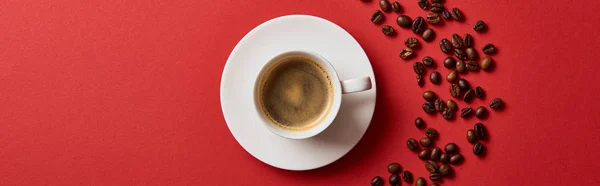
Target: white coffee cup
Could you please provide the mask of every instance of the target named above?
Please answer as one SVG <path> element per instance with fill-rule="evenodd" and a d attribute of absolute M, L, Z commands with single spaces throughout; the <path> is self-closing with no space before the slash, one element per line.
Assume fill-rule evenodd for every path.
<path fill-rule="evenodd" d="M 360 77 L 348 80 L 340 81 L 336 70 L 325 58 L 313 52 L 300 50 L 290 51 L 279 54 L 270 59 L 260 70 L 256 77 L 253 94 L 255 107 L 260 119 L 259 122 L 264 124 L 264 126 L 272 132 L 280 136 L 291 139 L 304 139 L 312 137 L 324 131 L 334 120 L 340 108 L 342 99 L 342 94 L 348 94 L 368 90 L 372 88 L 371 77 Z M 284 129 L 276 125 L 267 115 L 260 106 L 260 100 L 259 90 L 262 86 L 263 81 L 260 79 L 265 76 L 265 72 L 272 67 L 276 66 L 280 63 L 285 61 L 284 58 L 297 57 L 307 58 L 319 64 L 326 72 L 329 75 L 333 89 L 333 100 L 330 108 L 327 113 L 323 114 L 323 118 L 318 120 L 314 127 L 301 131 L 293 131 Z"/>

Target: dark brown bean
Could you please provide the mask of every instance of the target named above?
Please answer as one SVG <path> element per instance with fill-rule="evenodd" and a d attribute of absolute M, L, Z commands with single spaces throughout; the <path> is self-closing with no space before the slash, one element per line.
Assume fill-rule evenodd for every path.
<path fill-rule="evenodd" d="M 375 24 L 379 24 L 383 22 L 384 18 L 383 12 L 379 11 L 381 10 L 377 10 L 372 14 L 371 18 L 371 22 L 373 22 Z"/>
<path fill-rule="evenodd" d="M 459 49 L 454 49 L 454 53 L 457 59 L 465 60 L 467 59 L 467 55 L 466 54 L 463 50 Z"/>
<path fill-rule="evenodd" d="M 441 149 L 438 147 L 434 147 L 436 148 L 432 149 L 431 156 L 430 155 L 430 160 L 437 161 L 439 160 L 442 153 L 443 153 Z"/>
<path fill-rule="evenodd" d="M 434 25 L 440 23 L 441 19 L 440 15 L 436 13 L 432 12 L 426 15 L 426 21 L 430 24 Z"/>
<path fill-rule="evenodd" d="M 426 159 L 430 158 L 430 156 L 431 150 L 426 148 L 422 150 L 421 150 L 418 155 L 419 158 L 423 160 L 428 160 Z"/>
<path fill-rule="evenodd" d="M 413 37 L 408 37 L 410 38 L 406 38 L 404 42 L 405 45 L 410 48 L 418 48 L 419 46 L 419 42 L 417 38 Z"/>
<path fill-rule="evenodd" d="M 446 78 L 447 81 L 451 83 L 455 83 L 458 79 L 458 72 L 454 70 L 453 70 L 451 71 L 450 71 Z"/>
<path fill-rule="evenodd" d="M 383 27 L 382 25 L 382 30 L 383 34 L 387 36 L 391 36 L 395 35 L 395 30 L 393 29 L 394 28 L 388 25 L 384 25 Z"/>
<path fill-rule="evenodd" d="M 396 21 L 399 26 L 403 28 L 410 28 L 412 25 L 412 20 L 409 16 L 405 15 L 400 15 L 397 19 Z"/>
<path fill-rule="evenodd" d="M 374 186 L 382 186 L 383 184 L 383 179 L 379 176 L 375 176 L 371 181 L 371 185 Z"/>
<path fill-rule="evenodd" d="M 471 107 L 469 106 L 464 107 L 466 108 L 461 109 L 461 118 L 467 118 L 471 116 L 472 116 L 473 111 Z"/>
<path fill-rule="evenodd" d="M 434 40 L 436 35 L 433 29 L 429 28 L 428 28 L 423 32 L 422 37 L 422 39 L 427 42 L 433 41 Z"/>
<path fill-rule="evenodd" d="M 483 21 L 479 20 L 477 21 L 476 21 L 473 27 L 474 30 L 478 32 L 482 32 L 486 30 L 487 28 L 487 26 Z"/>
<path fill-rule="evenodd" d="M 442 99 L 438 99 L 434 101 L 434 104 L 436 111 L 440 112 L 444 111 L 444 110 L 446 107 L 445 103 Z"/>
<path fill-rule="evenodd" d="M 473 48 L 467 48 L 466 50 L 465 48 L 465 52 L 466 54 L 468 59 L 473 60 L 474 60 L 478 59 L 478 55 L 477 51 Z"/>
<path fill-rule="evenodd" d="M 411 138 L 410 137 L 407 141 L 407 146 L 411 151 L 415 151 L 418 150 L 419 145 L 417 141 L 415 139 Z"/>
<path fill-rule="evenodd" d="M 438 13 L 440 13 L 444 10 L 444 6 L 440 3 L 432 3 L 431 6 L 430 11 Z"/>
<path fill-rule="evenodd" d="M 479 86 L 478 86 L 474 88 L 476 97 L 480 98 L 484 98 L 485 97 L 485 93 L 483 89 Z"/>
<path fill-rule="evenodd" d="M 477 156 L 483 156 L 485 151 L 485 146 L 482 144 L 478 142 L 474 145 L 473 149 L 473 153 Z"/>
<path fill-rule="evenodd" d="M 444 9 L 442 12 L 442 17 L 447 20 L 451 20 L 452 19 L 451 14 L 448 10 Z"/>
<path fill-rule="evenodd" d="M 474 100 L 475 96 L 474 91 L 471 89 L 469 90 L 464 94 L 463 101 L 467 103 L 471 103 Z"/>
<path fill-rule="evenodd" d="M 440 173 L 431 173 L 430 176 L 430 180 L 434 181 L 438 181 L 442 179 L 442 177 Z"/>
<path fill-rule="evenodd" d="M 470 83 L 466 80 L 464 79 L 460 79 L 458 82 L 458 87 L 459 85 L 460 90 L 464 92 L 469 90 L 471 86 L 470 87 Z"/>
<path fill-rule="evenodd" d="M 470 129 L 467 132 L 467 140 L 468 142 L 473 144 L 474 143 L 478 140 L 476 134 L 474 130 Z"/>
<path fill-rule="evenodd" d="M 477 71 L 479 70 L 479 66 L 477 62 L 473 60 L 468 60 L 465 65 L 467 69 L 467 70 L 472 71 Z"/>
<path fill-rule="evenodd" d="M 426 10 L 429 8 L 429 2 L 426 0 L 418 0 L 418 5 L 421 9 Z"/>
<path fill-rule="evenodd" d="M 426 180 L 422 177 L 420 177 L 416 179 L 415 186 L 426 186 Z"/>
<path fill-rule="evenodd" d="M 440 41 L 440 47 L 441 51 L 448 54 L 449 53 L 452 51 L 452 45 L 450 41 L 447 39 L 445 38 Z"/>
<path fill-rule="evenodd" d="M 391 174 L 389 178 L 389 181 L 390 185 L 399 185 L 400 183 L 400 179 L 401 179 L 399 175 L 395 174 Z"/>
<path fill-rule="evenodd" d="M 438 170 L 441 175 L 447 177 L 451 175 L 452 175 L 453 171 L 451 167 L 452 166 L 450 166 L 446 164 L 441 164 L 443 165 L 440 165 Z"/>
<path fill-rule="evenodd" d="M 450 92 L 451 96 L 455 98 L 459 98 L 461 90 L 460 92 L 460 90 L 459 86 L 456 84 L 451 84 L 450 88 Z"/>
<path fill-rule="evenodd" d="M 414 54 L 414 51 L 412 49 L 408 48 L 404 48 L 404 50 L 403 48 L 399 55 L 400 57 L 401 58 L 405 60 L 412 58 Z"/>
<path fill-rule="evenodd" d="M 388 164 L 387 168 L 389 173 L 393 174 L 397 174 L 401 172 L 402 170 L 402 166 L 400 164 L 393 162 L 395 163 L 392 163 Z"/>
<path fill-rule="evenodd" d="M 425 133 L 427 137 L 434 139 L 437 138 L 439 134 L 436 129 L 432 128 L 427 128 L 429 129 L 426 129 Z"/>
<path fill-rule="evenodd" d="M 423 97 L 426 101 L 430 101 L 432 102 L 436 100 L 437 98 L 437 96 L 435 92 L 431 91 L 426 91 L 423 93 Z"/>
<path fill-rule="evenodd" d="M 424 128 L 426 125 L 425 121 L 420 117 L 418 117 L 414 120 L 416 121 L 414 122 L 416 127 L 420 129 Z"/>
<path fill-rule="evenodd" d="M 442 79 L 442 78 L 439 72 L 435 71 L 434 71 L 432 72 L 431 72 L 430 76 L 430 80 L 432 83 L 437 85 L 441 83 Z"/>
<path fill-rule="evenodd" d="M 457 153 L 459 149 L 457 145 L 454 143 L 448 143 L 444 148 L 445 152 L 448 154 L 453 154 Z"/>
<path fill-rule="evenodd" d="M 436 111 L 433 103 L 431 102 L 425 102 L 422 106 L 423 110 L 427 113 L 429 114 L 433 114 L 437 112 Z"/>
<path fill-rule="evenodd" d="M 450 155 L 446 154 L 447 153 L 442 153 L 442 155 L 440 157 L 440 162 L 445 163 L 449 163 Z"/>
<path fill-rule="evenodd" d="M 455 154 L 457 155 L 452 155 L 454 156 L 450 157 L 449 163 L 453 165 L 457 165 L 461 163 L 462 163 L 463 159 L 464 159 L 462 155 L 460 154 Z"/>
<path fill-rule="evenodd" d="M 392 3 L 391 7 L 394 12 L 402 12 L 403 8 L 402 7 L 399 3 L 399 2 L 396 1 Z"/>
<path fill-rule="evenodd" d="M 391 3 L 387 0 L 380 0 L 379 3 L 381 10 L 383 10 L 385 12 L 390 12 L 392 7 L 391 8 Z"/>
<path fill-rule="evenodd" d="M 442 115 L 444 119 L 449 120 L 453 119 L 454 117 L 454 112 L 453 110 L 448 108 L 444 108 L 443 112 L 442 110 Z"/>
<path fill-rule="evenodd" d="M 434 161 L 430 160 L 426 162 L 425 165 L 426 170 L 431 173 L 436 173 L 438 170 L 438 164 Z"/>
<path fill-rule="evenodd" d="M 491 108 L 495 110 L 499 110 L 504 108 L 504 104 L 503 100 L 502 100 L 499 98 L 495 98 L 491 100 L 489 105 L 490 107 Z"/>
<path fill-rule="evenodd" d="M 421 146 L 426 147 L 431 147 L 433 144 L 433 140 L 432 140 L 428 137 L 424 137 L 420 139 L 420 142 Z"/>
<path fill-rule="evenodd" d="M 420 16 L 419 16 L 415 18 L 412 24 L 412 30 L 414 34 L 422 34 L 426 28 L 426 24 L 424 18 Z"/>
<path fill-rule="evenodd" d="M 475 116 L 480 119 L 485 119 L 487 117 L 488 113 L 487 109 L 485 107 L 481 106 L 477 108 L 475 112 Z"/>
<path fill-rule="evenodd" d="M 458 106 L 456 102 L 450 99 L 449 98 L 446 102 L 446 106 L 453 111 L 458 111 Z"/>
<path fill-rule="evenodd" d="M 444 63 L 444 67 L 450 69 L 452 69 L 456 67 L 456 61 L 453 57 L 449 56 L 450 57 L 446 57 L 443 62 Z"/>
<path fill-rule="evenodd" d="M 459 49 L 463 48 L 464 44 L 464 42 L 462 38 L 457 34 L 456 33 L 452 35 L 452 44 L 454 48 Z"/>
<path fill-rule="evenodd" d="M 454 20 L 461 21 L 463 20 L 463 16 L 461 11 L 457 8 L 452 8 L 451 11 L 451 16 Z"/>
<path fill-rule="evenodd" d="M 488 55 L 492 55 L 497 53 L 497 50 L 494 44 L 486 44 L 482 49 L 483 53 L 487 54 Z"/>
<path fill-rule="evenodd" d="M 423 87 L 425 82 L 425 81 L 422 75 L 417 75 L 416 80 L 417 78 L 417 82 L 419 87 Z"/>
<path fill-rule="evenodd" d="M 402 174 L 402 179 L 407 183 L 411 183 L 413 181 L 413 177 L 412 173 L 408 171 L 404 171 Z"/>
<path fill-rule="evenodd" d="M 474 131 L 476 138 L 477 139 L 482 140 L 486 140 L 487 138 L 487 130 L 483 124 L 481 123 L 476 123 L 474 126 Z"/>
<path fill-rule="evenodd" d="M 423 75 L 425 71 L 425 67 L 423 63 L 419 62 L 415 62 L 413 65 L 413 71 L 418 75 Z"/>
<path fill-rule="evenodd" d="M 434 67 L 435 65 L 433 58 L 429 56 L 425 56 L 422 60 L 422 64 L 423 63 L 425 67 Z"/>
<path fill-rule="evenodd" d="M 485 71 L 490 71 L 494 66 L 494 62 L 492 58 L 488 56 L 487 56 L 483 58 L 482 58 L 480 62 L 480 64 L 481 68 Z"/>
<path fill-rule="evenodd" d="M 474 45 L 473 46 L 474 42 L 473 40 L 474 40 L 470 34 L 465 34 L 464 39 L 464 44 L 465 48 L 472 48 Z"/>
<path fill-rule="evenodd" d="M 467 72 L 466 65 L 464 61 L 462 60 L 458 60 L 456 64 L 456 71 L 460 73 L 464 73 Z"/>

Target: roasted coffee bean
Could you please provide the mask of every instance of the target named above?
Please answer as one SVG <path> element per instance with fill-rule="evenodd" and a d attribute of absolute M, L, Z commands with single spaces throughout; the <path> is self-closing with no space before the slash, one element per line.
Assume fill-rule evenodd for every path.
<path fill-rule="evenodd" d="M 421 9 L 426 10 L 429 8 L 429 2 L 426 0 L 418 0 L 418 5 Z"/>
<path fill-rule="evenodd" d="M 467 118 L 471 116 L 473 112 L 472 108 L 469 106 L 464 107 L 466 108 L 461 109 L 461 118 Z"/>
<path fill-rule="evenodd" d="M 455 68 L 456 66 L 456 60 L 452 57 L 446 57 L 443 62 L 444 63 L 444 67 L 450 69 Z"/>
<path fill-rule="evenodd" d="M 462 155 L 461 154 L 458 154 L 454 155 L 450 158 L 449 163 L 453 165 L 457 165 L 461 163 L 462 163 L 463 159 L 464 159 Z"/>
<path fill-rule="evenodd" d="M 444 163 L 448 163 L 450 158 L 450 155 L 446 154 L 447 153 L 442 153 L 440 157 L 440 162 Z"/>
<path fill-rule="evenodd" d="M 374 186 L 382 186 L 383 184 L 383 179 L 379 176 L 374 177 L 371 181 L 371 185 Z"/>
<path fill-rule="evenodd" d="M 384 18 L 383 12 L 379 11 L 381 10 L 377 10 L 372 14 L 371 19 L 371 21 L 375 24 L 379 24 L 383 22 Z"/>
<path fill-rule="evenodd" d="M 464 94 L 463 101 L 467 103 L 471 103 L 474 99 L 475 97 L 474 90 L 471 89 L 469 90 Z"/>
<path fill-rule="evenodd" d="M 426 148 L 424 149 L 423 150 L 419 152 L 418 157 L 423 160 L 427 160 L 430 156 L 431 150 Z"/>
<path fill-rule="evenodd" d="M 446 106 L 453 111 L 457 111 L 458 110 L 458 106 L 456 102 L 450 99 L 449 98 L 446 102 Z"/>
<path fill-rule="evenodd" d="M 433 29 L 429 28 L 428 28 L 423 32 L 422 37 L 422 39 L 427 42 L 433 41 L 434 40 L 436 35 Z"/>
<path fill-rule="evenodd" d="M 488 113 L 487 109 L 485 107 L 481 106 L 477 108 L 475 114 L 476 117 L 480 119 L 483 119 L 487 117 Z"/>
<path fill-rule="evenodd" d="M 487 28 L 487 26 L 483 21 L 479 20 L 475 22 L 473 29 L 478 32 L 482 32 L 486 30 Z"/>
<path fill-rule="evenodd" d="M 433 183 L 428 186 L 439 186 L 439 184 L 435 183 Z"/>
<path fill-rule="evenodd" d="M 424 178 L 422 177 L 420 177 L 416 179 L 415 186 L 426 186 L 426 182 Z"/>
<path fill-rule="evenodd" d="M 459 98 L 461 90 L 460 92 L 460 90 L 459 86 L 456 84 L 451 84 L 450 89 L 449 88 L 451 96 L 455 98 Z"/>
<path fill-rule="evenodd" d="M 436 173 L 438 170 L 438 164 L 434 161 L 430 160 L 426 162 L 425 165 L 426 170 L 430 172 L 431 173 Z"/>
<path fill-rule="evenodd" d="M 436 111 L 441 112 L 446 108 L 445 102 L 441 99 L 438 99 L 434 101 L 434 104 Z"/>
<path fill-rule="evenodd" d="M 501 109 L 505 106 L 504 105 L 503 101 L 499 98 L 495 98 L 491 100 L 490 105 L 489 103 L 490 108 L 497 110 Z"/>
<path fill-rule="evenodd" d="M 432 83 L 438 85 L 436 84 L 440 84 L 442 80 L 441 81 L 441 76 L 439 72 L 435 71 L 434 71 L 432 72 L 431 72 L 430 76 L 430 80 Z"/>
<path fill-rule="evenodd" d="M 477 62 L 473 60 L 468 60 L 465 65 L 466 65 L 467 70 L 472 71 L 477 71 L 479 70 L 479 66 Z"/>
<path fill-rule="evenodd" d="M 464 73 L 467 72 L 466 65 L 464 61 L 462 60 L 458 60 L 456 64 L 456 71 L 460 73 Z"/>
<path fill-rule="evenodd" d="M 421 117 L 417 117 L 415 120 L 415 122 L 414 122 L 416 127 L 420 129 L 424 128 L 426 125 L 426 124 L 422 118 Z"/>
<path fill-rule="evenodd" d="M 485 149 L 484 145 L 478 142 L 474 145 L 473 149 L 473 153 L 477 156 L 483 156 Z"/>
<path fill-rule="evenodd" d="M 470 143 L 474 143 L 478 140 L 476 134 L 474 130 L 470 129 L 467 132 L 467 141 Z"/>
<path fill-rule="evenodd" d="M 462 38 L 457 34 L 456 33 L 452 35 L 452 44 L 454 48 L 459 49 L 463 48 L 464 44 L 464 42 Z"/>
<path fill-rule="evenodd" d="M 399 2 L 396 1 L 392 3 L 391 7 L 394 12 L 402 12 L 402 9 L 403 11 L 401 4 L 400 6 Z"/>
<path fill-rule="evenodd" d="M 472 60 L 476 60 L 478 58 L 478 54 L 476 50 L 473 48 L 467 48 L 466 50 L 465 48 L 465 52 L 466 54 L 468 59 Z"/>
<path fill-rule="evenodd" d="M 426 91 L 423 93 L 423 97 L 426 101 L 430 101 L 432 102 L 436 100 L 437 98 L 437 94 L 436 96 L 435 92 L 431 91 Z"/>
<path fill-rule="evenodd" d="M 420 142 L 421 146 L 426 147 L 431 147 L 432 144 L 433 146 L 433 140 L 432 140 L 428 137 L 424 137 L 420 139 Z"/>
<path fill-rule="evenodd" d="M 442 177 L 440 173 L 431 173 L 430 176 L 430 180 L 434 181 L 438 181 L 442 179 Z"/>
<path fill-rule="evenodd" d="M 395 30 L 393 29 L 394 28 L 388 25 L 384 25 L 382 28 L 382 30 L 383 34 L 387 36 L 391 36 L 395 35 Z"/>
<path fill-rule="evenodd" d="M 454 117 L 454 111 L 452 109 L 446 108 L 442 111 L 442 115 L 444 119 L 449 120 L 453 119 Z"/>
<path fill-rule="evenodd" d="M 439 134 L 436 129 L 432 128 L 427 128 L 429 129 L 426 129 L 425 133 L 427 137 L 434 139 L 437 138 Z"/>
<path fill-rule="evenodd" d="M 432 3 L 431 6 L 430 11 L 438 13 L 440 13 L 444 10 L 444 6 L 440 3 Z"/>
<path fill-rule="evenodd" d="M 411 138 L 410 137 L 407 141 L 407 146 L 411 151 L 415 151 L 418 150 L 419 145 L 417 141 L 415 139 Z"/>
<path fill-rule="evenodd" d="M 418 86 L 423 87 L 425 82 L 425 81 L 422 75 L 417 75 L 416 79 L 417 77 L 417 80 Z"/>
<path fill-rule="evenodd" d="M 405 60 L 412 58 L 414 54 L 414 51 L 412 49 L 408 48 L 404 48 L 404 50 L 403 48 L 399 55 L 400 57 L 401 58 Z"/>
<path fill-rule="evenodd" d="M 426 20 L 429 24 L 430 24 L 434 25 L 440 23 L 441 19 L 440 15 L 436 13 L 432 12 L 428 14 L 427 13 Z"/>
<path fill-rule="evenodd" d="M 453 83 L 457 81 L 458 79 L 458 74 L 457 72 L 453 70 L 454 71 L 450 71 L 446 78 L 448 82 Z"/>
<path fill-rule="evenodd" d="M 383 10 L 385 12 L 390 12 L 392 10 L 391 3 L 387 0 L 380 0 L 379 3 L 381 10 Z"/>
<path fill-rule="evenodd" d="M 452 45 L 450 41 L 447 39 L 445 38 L 440 41 L 440 48 L 443 53 L 447 53 L 447 54 L 451 52 L 452 50 Z"/>
<path fill-rule="evenodd" d="M 474 42 L 473 40 L 474 40 L 470 34 L 465 34 L 464 39 L 464 47 L 467 48 L 472 48 L 474 45 L 473 46 Z"/>
<path fill-rule="evenodd" d="M 456 48 L 455 50 L 454 48 L 454 53 L 457 59 L 464 60 L 468 59 L 467 58 L 467 57 L 466 53 L 463 50 Z"/>
<path fill-rule="evenodd" d="M 454 143 L 448 143 L 444 148 L 444 149 L 447 154 L 454 154 L 458 152 L 458 146 Z"/>
<path fill-rule="evenodd" d="M 424 18 L 420 16 L 419 16 L 415 18 L 415 19 L 412 23 L 412 29 L 413 33 L 418 34 L 422 34 L 424 32 L 426 24 Z"/>
<path fill-rule="evenodd" d="M 419 42 L 417 38 L 413 37 L 408 37 L 410 38 L 406 38 L 404 42 L 405 45 L 410 48 L 418 48 L 419 46 Z"/>
<path fill-rule="evenodd" d="M 444 9 L 442 12 L 442 17 L 447 20 L 451 20 L 452 19 L 451 14 L 448 10 Z"/>
<path fill-rule="evenodd" d="M 440 157 L 443 152 L 442 151 L 439 147 L 434 147 L 436 148 L 432 149 L 431 156 L 430 155 L 430 160 L 437 161 L 438 161 Z"/>
<path fill-rule="evenodd" d="M 419 75 L 423 75 L 423 74 L 425 71 L 425 67 L 423 63 L 419 62 L 415 62 L 413 65 L 413 69 L 415 73 Z"/>
<path fill-rule="evenodd" d="M 443 165 L 440 165 L 438 170 L 441 175 L 446 177 L 450 176 L 453 172 L 452 168 L 450 168 L 452 167 L 446 164 L 441 164 Z"/>
<path fill-rule="evenodd" d="M 422 64 L 423 63 L 425 67 L 434 67 L 435 65 L 433 58 L 429 56 L 425 56 L 422 60 Z"/>
<path fill-rule="evenodd" d="M 389 181 L 390 185 L 395 186 L 393 185 L 398 185 L 400 182 L 400 176 L 396 174 L 391 174 L 389 178 Z"/>
<path fill-rule="evenodd" d="M 413 177 L 412 173 L 408 171 L 404 171 L 402 174 L 402 179 L 407 183 L 411 183 L 413 181 Z"/>
<path fill-rule="evenodd" d="M 397 174 L 401 172 L 402 170 L 402 166 L 400 164 L 396 163 L 390 163 L 387 167 L 389 173 L 393 174 Z"/>
<path fill-rule="evenodd" d="M 464 92 L 464 91 L 468 91 L 471 87 L 469 82 L 468 81 L 464 79 L 460 79 L 458 82 L 458 87 L 459 85 L 460 90 Z"/>
<path fill-rule="evenodd" d="M 478 86 L 474 88 L 476 97 L 480 98 L 484 98 L 485 97 L 485 93 L 483 89 L 479 86 Z"/>
<path fill-rule="evenodd" d="M 451 16 L 454 20 L 461 21 L 463 18 L 462 12 L 457 8 L 452 8 L 450 12 L 451 12 Z"/>
<path fill-rule="evenodd" d="M 412 25 L 412 19 L 408 16 L 404 15 L 400 15 L 397 19 L 396 21 L 399 26 L 405 28 L 410 28 Z"/>
<path fill-rule="evenodd" d="M 487 130 L 483 124 L 481 123 L 476 123 L 474 126 L 474 131 L 476 138 L 477 139 L 482 140 L 486 140 L 487 138 Z"/>
<path fill-rule="evenodd" d="M 481 59 L 480 64 L 481 68 L 485 71 L 490 71 L 494 66 L 494 62 L 491 57 L 487 56 Z"/>
<path fill-rule="evenodd" d="M 496 53 L 497 51 L 497 50 L 494 44 L 486 44 L 482 49 L 483 53 L 487 54 L 488 55 L 492 55 Z"/>

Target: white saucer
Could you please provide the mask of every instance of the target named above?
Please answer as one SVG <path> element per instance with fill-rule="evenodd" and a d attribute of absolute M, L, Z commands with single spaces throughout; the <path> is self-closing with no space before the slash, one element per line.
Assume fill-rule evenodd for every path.
<path fill-rule="evenodd" d="M 220 93 L 220 97 L 223 114 L 231 133 L 243 148 L 256 158 L 269 165 L 283 169 L 294 170 L 306 170 L 318 168 L 329 164 L 339 159 L 352 149 L 362 137 L 369 125 L 373 115 L 376 99 L 376 88 L 374 74 L 368 58 L 358 42 L 342 28 L 331 22 L 321 18 L 305 15 L 289 15 L 270 20 L 256 27 L 240 40 L 229 56 L 222 75 Z M 256 76 L 260 69 L 271 57 L 286 51 L 300 49 L 313 51 L 325 57 L 336 69 L 341 80 L 367 76 L 372 78 L 372 89 L 364 92 L 343 95 L 341 108 L 335 121 L 322 133 L 312 138 L 301 140 L 294 140 L 283 138 L 271 132 L 261 124 L 253 104 L 253 87 Z"/>

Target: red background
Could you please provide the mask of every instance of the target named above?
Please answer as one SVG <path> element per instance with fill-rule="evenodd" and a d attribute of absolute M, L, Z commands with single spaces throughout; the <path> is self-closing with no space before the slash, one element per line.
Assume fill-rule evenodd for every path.
<path fill-rule="evenodd" d="M 490 131 L 489 152 L 485 158 L 475 158 L 464 136 L 477 119 L 445 121 L 439 116 L 426 116 L 421 109 L 423 90 L 434 90 L 445 99 L 449 98 L 447 81 L 438 86 L 427 83 L 423 89 L 417 86 L 411 62 L 397 58 L 405 37 L 414 36 L 408 29 L 400 29 L 394 23 L 396 13 L 388 13 L 386 23 L 394 26 L 400 34 L 394 38 L 384 37 L 380 28 L 369 21 L 370 14 L 379 7 L 377 2 L 365 3 L 360 1 L 274 0 L 255 1 L 233 0 L 207 1 L 184 0 L 178 1 L 143 0 L 120 1 L 0 0 L 0 185 L 232 185 L 367 185 L 373 176 L 380 175 L 387 179 L 386 165 L 390 162 L 399 162 L 417 177 L 427 175 L 423 163 L 404 144 L 408 137 L 419 138 L 424 135 L 412 123 L 415 117 L 423 116 L 430 127 L 437 128 L 441 134 L 438 146 L 452 141 L 457 143 L 466 157 L 465 164 L 454 168 L 458 173 L 454 179 L 444 181 L 444 185 L 568 185 L 576 183 L 599 183 L 598 149 L 599 133 L 596 105 L 600 104 L 598 80 L 600 41 L 598 34 L 600 15 L 595 11 L 600 1 L 538 1 L 447 0 L 446 7 L 460 7 L 467 18 L 465 23 L 450 22 L 434 28 L 438 35 L 436 41 L 417 51 L 419 59 L 426 55 L 433 56 L 442 75 L 449 71 L 441 66 L 443 57 L 437 44 L 442 37 L 450 37 L 452 32 L 473 34 L 478 50 L 487 42 L 495 43 L 500 53 L 494 57 L 498 68 L 492 73 L 473 73 L 463 76 L 473 84 L 482 86 L 488 93 L 486 100 L 476 100 L 472 106 L 486 105 L 492 97 L 502 97 L 508 105 L 505 111 L 492 113 L 484 122 Z M 377 104 L 371 125 L 360 143 L 339 161 L 320 169 L 302 172 L 286 171 L 271 167 L 255 159 L 241 148 L 229 132 L 220 109 L 219 90 L 221 74 L 229 53 L 240 39 L 255 26 L 274 17 L 298 13 L 316 15 L 337 23 L 355 37 L 370 57 L 377 81 Z M 413 17 L 427 13 L 417 8 L 416 0 L 400 0 L 406 14 Z M 491 30 L 484 34 L 473 33 L 471 25 L 478 19 L 486 20 Z"/>

